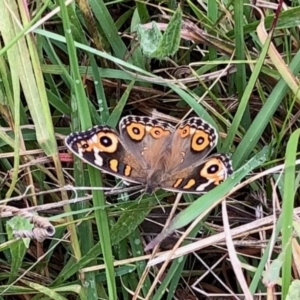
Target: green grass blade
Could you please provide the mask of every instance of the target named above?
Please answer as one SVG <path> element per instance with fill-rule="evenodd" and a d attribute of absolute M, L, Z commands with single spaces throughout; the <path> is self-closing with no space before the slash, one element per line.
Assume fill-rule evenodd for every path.
<path fill-rule="evenodd" d="M 240 104 L 234 118 L 230 128 L 226 139 L 223 145 L 223 149 L 228 149 L 229 147 L 232 143 L 239 126 L 240 126 L 241 122 L 242 119 L 245 114 L 245 112 L 247 109 L 248 102 L 257 79 L 260 73 L 261 68 L 264 62 L 268 49 L 271 40 L 271 36 L 268 36 L 268 38 L 264 46 L 257 62 L 254 68 L 250 78 L 240 102 Z M 234 166 L 241 166 L 239 165 L 235 157 L 234 162 Z M 248 146 L 249 144 L 249 138 L 248 141 Z M 247 117 L 247 112 L 246 115 Z M 256 135 L 259 136 L 261 135 Z"/>
<path fill-rule="evenodd" d="M 282 78 L 274 88 L 269 97 L 267 101 L 264 105 L 260 110 L 246 133 L 244 137 L 238 146 L 233 156 L 233 160 L 234 166 L 240 166 L 245 160 L 257 145 L 257 144 L 265 129 L 268 124 L 270 119 L 273 115 L 282 101 L 288 90 L 288 86 Z M 298 51 L 294 57 L 289 67 L 292 72 L 296 75 L 300 70 L 300 51 Z"/>
<path fill-rule="evenodd" d="M 234 1 L 234 21 L 235 27 L 234 25 L 235 36 L 236 56 L 236 60 L 241 61 L 245 60 L 245 53 L 246 49 L 244 43 L 244 34 L 243 30 L 244 22 L 244 14 L 243 12 L 245 7 L 243 0 Z M 239 99 L 242 99 L 244 92 L 246 88 L 246 68 L 245 64 L 236 64 L 237 71 L 235 75 L 236 80 L 235 81 L 236 83 Z M 241 121 L 241 125 L 245 128 L 249 128 L 250 124 L 250 114 L 249 105 L 247 104 L 245 108 L 243 117 Z M 264 57 L 264 54 L 261 55 Z"/>
<path fill-rule="evenodd" d="M 119 36 L 117 29 L 104 1 L 100 0 L 90 0 L 89 3 L 95 16 L 97 19 L 105 35 L 107 40 L 110 44 L 111 47 L 118 58 L 123 58 L 127 50 L 127 49 L 121 38 Z"/>
<path fill-rule="evenodd" d="M 89 112 L 89 108 L 85 100 L 85 95 L 81 80 L 80 73 L 78 67 L 78 62 L 73 38 L 71 34 L 69 18 L 65 4 L 62 0 L 60 0 L 60 5 L 63 23 L 65 32 L 68 51 L 70 59 L 72 82 L 71 81 L 72 86 L 73 98 L 75 95 L 78 102 L 78 110 L 83 130 L 91 126 L 91 120 Z M 95 214 L 100 240 L 102 241 L 101 246 L 103 251 L 104 259 L 106 262 L 106 272 L 109 295 L 110 299 L 116 299 L 116 289 L 114 273 L 113 262 L 109 232 L 108 218 L 105 210 L 100 210 Z M 101 180 L 99 176 L 97 176 L 98 171 L 90 166 L 88 167 L 91 184 L 94 186 L 101 185 Z M 95 206 L 103 206 L 104 208 L 105 202 L 103 192 L 99 191 L 93 191 L 93 200 Z M 94 297 L 97 293 L 95 289 L 95 283 L 89 285 L 87 288 L 87 297 Z M 92 248 L 92 236 L 88 237 L 87 232 L 86 235 L 85 242 L 89 249 Z M 95 281 L 94 273 L 90 273 L 86 275 L 89 281 Z"/>
<path fill-rule="evenodd" d="M 283 298 L 285 298 L 288 292 L 291 282 L 292 257 L 293 221 L 293 213 L 295 197 L 296 188 L 295 184 L 296 176 L 296 168 L 295 164 L 298 146 L 299 144 L 300 128 L 292 133 L 287 145 L 286 149 L 284 181 L 284 188 L 283 199 L 282 214 L 283 218 L 282 229 L 282 249 L 285 249 L 285 259 L 283 263 L 282 272 L 282 284 Z"/>
<path fill-rule="evenodd" d="M 184 210 L 174 217 L 169 226 L 150 243 L 147 247 L 147 249 L 154 246 L 166 237 L 176 230 L 181 228 L 185 226 L 191 222 L 196 218 L 202 213 L 207 210 L 214 205 L 214 203 L 223 197 L 241 180 L 254 169 L 261 165 L 267 158 L 269 151 L 269 147 L 266 147 L 254 157 L 248 161 L 245 165 L 235 172 L 233 175 L 220 185 L 215 188 L 211 191 L 204 195 L 199 198 Z"/>

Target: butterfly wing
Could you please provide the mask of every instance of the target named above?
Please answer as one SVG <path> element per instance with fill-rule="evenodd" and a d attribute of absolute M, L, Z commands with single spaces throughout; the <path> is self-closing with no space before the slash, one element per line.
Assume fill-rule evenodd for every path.
<path fill-rule="evenodd" d="M 168 173 L 174 173 L 184 169 L 188 167 L 197 166 L 200 162 L 204 160 L 216 145 L 218 141 L 218 135 L 216 129 L 208 123 L 197 117 L 193 117 L 180 123 L 173 135 L 171 146 L 171 153 L 168 159 L 169 164 L 170 164 Z"/>
<path fill-rule="evenodd" d="M 219 184 L 227 178 L 232 172 L 232 168 L 231 161 L 228 155 L 219 154 L 208 156 L 216 145 L 218 140 L 218 135 L 216 129 L 208 123 L 198 117 L 194 117 L 180 123 L 172 138 L 171 155 L 167 160 L 168 164 L 166 175 L 160 186 L 165 190 L 182 191 L 193 193 L 206 192 Z"/>
<path fill-rule="evenodd" d="M 147 171 L 147 177 L 150 179 L 149 172 L 159 169 L 161 165 L 161 160 L 166 150 L 170 145 L 174 128 L 169 124 L 149 117 L 127 116 L 120 121 L 119 128 L 121 139 L 127 150 L 130 153 L 139 161 L 143 169 Z"/>
<path fill-rule="evenodd" d="M 200 162 L 198 166 L 194 166 L 188 167 L 178 172 L 174 173 L 169 176 L 162 182 L 161 187 L 166 190 L 175 191 L 180 191 L 188 193 L 203 193 L 208 191 L 220 184 L 225 180 L 233 173 L 232 162 L 228 154 L 214 154 L 205 159 L 204 161 Z"/>
<path fill-rule="evenodd" d="M 88 130 L 71 134 L 66 137 L 65 142 L 66 146 L 77 156 L 87 163 L 105 172 L 124 179 L 127 181 L 138 183 L 144 183 L 144 175 L 140 164 L 131 154 L 127 152 L 120 140 L 119 134 L 113 129 L 111 127 L 98 125 Z"/>
<path fill-rule="evenodd" d="M 183 191 L 191 193 L 196 193 L 208 191 L 226 179 L 232 172 L 231 160 L 227 155 L 218 154 L 206 157 L 217 144 L 218 136 L 216 130 L 209 124 L 199 118 L 191 118 L 181 123 L 176 130 L 170 124 L 146 117 L 129 116 L 123 118 L 120 122 L 120 135 L 113 129 L 107 126 L 96 126 L 86 131 L 73 133 L 66 137 L 65 142 L 67 146 L 73 153 L 86 162 L 103 171 L 131 182 L 140 183 L 146 185 L 146 191 L 151 193 L 159 187 L 173 191 Z"/>

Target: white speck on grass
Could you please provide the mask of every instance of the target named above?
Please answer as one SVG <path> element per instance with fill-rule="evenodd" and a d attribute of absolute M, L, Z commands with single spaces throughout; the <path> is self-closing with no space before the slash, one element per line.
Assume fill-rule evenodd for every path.
<path fill-rule="evenodd" d="M 88 287 L 89 285 L 88 281 L 84 281 L 83 283 L 83 287 Z"/>
<path fill-rule="evenodd" d="M 244 165 L 243 169 L 247 171 L 249 171 L 251 169 L 249 164 L 245 164 L 247 165 Z"/>

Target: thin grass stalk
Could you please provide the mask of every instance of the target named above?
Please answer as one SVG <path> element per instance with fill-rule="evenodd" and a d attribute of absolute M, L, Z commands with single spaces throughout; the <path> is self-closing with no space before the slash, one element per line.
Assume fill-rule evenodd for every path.
<path fill-rule="evenodd" d="M 244 31 L 243 29 L 244 25 L 244 0 L 238 0 L 234 2 L 234 27 L 235 45 L 236 59 L 239 61 L 244 61 L 245 59 Z M 246 68 L 245 64 L 236 64 L 237 71 L 235 75 L 236 80 L 235 81 L 239 99 L 240 101 L 243 97 L 246 86 Z M 249 105 L 247 104 L 245 108 L 243 116 L 241 120 L 241 124 L 245 129 L 249 128 L 251 122 Z"/>
<path fill-rule="evenodd" d="M 65 186 L 64 177 L 60 161 L 58 154 L 53 125 L 43 77 L 35 43 L 31 35 L 26 36 L 29 49 L 30 60 L 32 64 L 32 71 L 33 69 L 32 77 L 35 78 L 31 80 L 27 89 L 35 94 L 26 98 L 32 117 L 36 126 L 37 140 L 47 155 L 52 156 L 58 180 L 60 186 Z M 68 226 L 71 233 L 71 239 L 76 242 L 72 243 L 75 257 L 79 257 L 79 251 L 78 251 L 75 226 L 72 224 Z M 19 2 L 19 7 L 24 24 L 28 24 L 28 18 L 27 7 L 23 7 L 23 2 Z M 67 199 L 67 194 L 65 190 L 61 190 L 61 196 L 62 200 Z M 31 68 L 26 67 L 26 72 L 24 74 L 25 78 L 30 77 L 28 73 Z M 70 211 L 70 207 L 68 205 L 64 207 L 66 211 Z M 73 221 L 72 217 L 68 217 L 68 221 Z M 23 54 L 26 48 L 21 50 Z M 23 90 L 25 87 L 23 83 Z M 28 83 L 28 80 L 24 82 Z M 34 81 L 36 85 L 33 84 Z"/>
<path fill-rule="evenodd" d="M 35 121 L 37 133 L 37 138 L 41 146 L 48 156 L 52 156 L 55 166 L 56 172 L 60 186 L 65 186 L 64 176 L 63 176 L 61 164 L 58 155 L 57 147 L 49 104 L 46 93 L 45 85 L 36 46 L 35 41 L 31 33 L 25 36 L 26 38 L 31 62 L 35 80 L 38 91 L 40 102 L 40 107 L 42 111 L 38 117 L 42 117 L 43 122 L 41 127 L 41 123 Z M 24 6 L 22 1 L 19 1 L 19 6 L 22 20 L 26 27 L 30 23 L 28 18 L 29 14 L 28 11 L 28 7 Z M 28 98 L 26 102 L 33 101 L 34 103 L 30 104 L 33 108 L 36 104 L 36 99 Z M 62 190 L 61 194 L 63 200 L 67 199 L 67 193 Z M 48 139 L 45 140 L 44 131 L 48 132 Z M 34 186 L 34 183 L 30 175 L 29 180 L 31 185 Z M 39 132 L 43 132 L 39 139 Z"/>
<path fill-rule="evenodd" d="M 70 29 L 70 23 L 66 8 L 63 0 L 59 0 L 60 5 L 64 30 L 66 35 L 66 39 L 70 62 L 72 81 L 72 91 L 78 102 L 78 110 L 83 130 L 91 126 L 91 120 L 87 103 L 85 100 L 85 95 L 81 80 L 78 64 L 76 49 L 74 46 L 74 41 Z M 106 210 L 105 209 L 95 212 L 96 222 L 104 258 L 106 269 L 106 276 L 109 298 L 113 300 L 117 299 L 116 286 L 114 272 L 112 250 L 111 246 L 109 225 Z M 90 166 L 88 168 L 90 179 L 92 186 L 103 186 L 99 176 L 96 176 L 100 173 L 94 168 Z M 94 206 L 105 207 L 105 198 L 103 192 L 99 191 L 93 191 L 93 200 Z M 91 283 L 88 288 L 88 297 L 93 297 L 98 293 L 95 289 L 96 285 Z M 91 273 L 86 276 L 91 280 L 95 281 L 94 273 Z"/>
<path fill-rule="evenodd" d="M 228 149 L 232 143 L 241 121 L 248 104 L 248 102 L 257 79 L 259 75 L 265 59 L 271 39 L 271 35 L 269 35 L 255 66 L 243 95 L 236 113 L 226 139 L 225 140 L 222 149 Z M 233 160 L 234 167 L 240 166 L 235 157 Z M 256 144 L 252 144 L 252 140 L 247 139 L 248 146 L 250 141 L 250 145 L 254 145 L 253 146 L 252 150 Z M 259 137 L 261 135 L 256 135 Z"/>
<path fill-rule="evenodd" d="M 293 99 L 290 105 L 291 106 L 287 108 L 287 111 L 286 116 L 282 124 L 281 129 L 281 130 L 278 135 L 273 134 L 276 138 L 276 147 L 273 155 L 275 156 L 273 157 L 278 157 L 278 154 L 279 156 L 282 149 L 280 149 L 282 145 L 284 139 L 286 135 L 287 129 L 289 126 L 290 119 L 292 115 L 292 111 L 295 106 L 296 102 L 296 97 L 293 97 Z"/>
<path fill-rule="evenodd" d="M 32 66 L 34 80 L 29 83 L 30 87 L 28 89 L 29 91 L 33 91 L 35 87 L 37 88 L 36 94 L 38 94 L 38 97 L 31 96 L 26 99 L 30 109 L 31 114 L 36 126 L 37 138 L 39 143 L 48 156 L 52 156 L 56 172 L 60 186 L 65 186 L 64 178 L 61 165 L 58 154 L 51 114 L 47 97 L 45 86 L 35 42 L 31 34 L 26 36 L 27 43 L 29 51 L 30 59 Z M 27 8 L 23 6 L 23 2 L 19 2 L 19 7 L 23 22 L 26 26 L 29 22 Z M 63 200 L 67 199 L 67 192 L 62 189 L 61 194 Z M 75 231 L 75 227 L 71 225 L 71 231 L 73 231 L 73 238 Z M 32 187 L 34 182 L 30 179 Z M 26 68 L 28 73 L 31 68 Z M 23 54 L 25 49 L 21 49 Z M 31 84 L 35 81 L 36 85 Z M 65 210 L 68 210 L 67 206 Z"/>
<path fill-rule="evenodd" d="M 147 245 L 146 250 L 152 249 L 155 246 L 165 238 L 175 231 L 183 227 L 202 216 L 205 212 L 205 214 L 218 204 L 225 198 L 227 193 L 233 189 L 235 185 L 239 182 L 248 174 L 254 169 L 261 165 L 267 158 L 267 154 L 270 152 L 270 147 L 264 147 L 261 151 L 249 160 L 244 166 L 239 169 L 230 177 L 224 182 L 207 193 L 201 196 L 190 205 L 174 217 L 168 226 L 153 240 Z"/>
<path fill-rule="evenodd" d="M 167 296 L 167 300 L 171 300 L 174 299 L 177 287 L 180 283 L 180 281 L 188 256 L 185 256 L 174 260 L 171 265 L 166 274 L 162 280 L 161 284 L 158 288 L 153 296 L 153 300 L 157 299 L 161 299 L 165 295 L 163 292 L 164 290 L 165 294 L 168 288 Z M 199 232 L 200 228 L 202 228 L 205 221 L 205 217 L 201 222 L 199 222 L 197 226 L 195 226 L 188 236 L 190 238 L 195 238 Z M 190 203 L 194 201 L 193 195 L 183 195 L 186 201 Z M 183 241 L 182 246 L 187 245 L 191 242 L 187 239 L 187 240 Z"/>
<path fill-rule="evenodd" d="M 141 238 L 140 233 L 138 229 L 136 229 L 129 237 L 131 252 L 132 250 L 133 257 L 137 257 L 142 253 L 143 253 L 144 248 L 142 243 L 135 242 Z M 141 289 L 144 297 L 146 296 L 151 286 L 151 280 L 149 276 L 146 276 L 144 281 L 143 282 Z M 142 261 L 136 266 L 137 268 L 137 275 L 140 279 L 143 273 L 146 268 L 146 261 Z M 135 287 L 136 288 L 138 284 L 138 281 Z"/>
<path fill-rule="evenodd" d="M 212 0 L 207 2 L 207 16 L 211 21 L 214 25 L 217 22 L 218 18 L 218 2 L 214 0 Z M 209 46 L 208 48 L 209 54 L 208 52 L 209 61 L 215 61 L 217 58 L 217 50 L 215 47 L 211 46 Z M 216 96 L 220 93 L 217 92 L 217 89 L 214 89 Z M 211 70 L 214 71 L 217 69 L 215 68 Z M 212 33 L 210 32 L 208 31 L 208 33 Z"/>
<path fill-rule="evenodd" d="M 95 16 L 97 19 L 105 35 L 107 40 L 116 56 L 117 57 L 121 59 L 123 58 L 127 50 L 127 49 L 124 43 L 120 37 L 117 29 L 104 1 L 100 0 L 90 0 L 89 3 Z"/>
<path fill-rule="evenodd" d="M 33 94 L 36 95 L 36 88 L 30 89 L 27 78 L 23 75 L 28 71 L 32 76 L 31 67 L 27 46 L 23 37 L 15 44 L 12 47 L 7 53 L 8 61 L 11 74 L 12 85 L 12 90 L 10 94 L 12 95 L 11 110 L 17 112 L 16 116 L 13 115 L 11 120 L 10 125 L 14 130 L 16 134 L 15 141 L 11 145 L 15 152 L 14 159 L 15 166 L 13 169 L 12 181 L 9 189 L 5 196 L 9 198 L 14 190 L 17 180 L 17 175 L 19 171 L 19 162 L 20 158 L 19 154 L 20 148 L 20 107 L 20 80 L 26 91 L 24 93 L 28 100 Z M 11 2 L 10 11 L 3 3 L 4 7 L 1 10 L 2 14 L 1 18 L 0 27 L 5 44 L 7 44 L 16 34 L 19 30 L 19 27 L 14 17 L 19 15 L 18 8 L 15 2 Z M 27 181 L 29 186 L 33 188 L 33 184 L 31 173 L 29 169 L 27 169 Z M 1 134 L 8 143 L 10 138 L 2 131 Z M 36 197 L 33 195 L 33 202 L 36 203 Z M 15 108 L 17 104 L 18 108 Z M 36 122 L 38 120 L 34 118 Z"/>
<path fill-rule="evenodd" d="M 34 18 L 28 23 L 23 27 L 19 29 L 21 30 L 17 32 L 8 43 L 5 44 L 3 48 L 0 49 L 0 56 L 4 54 L 11 47 L 21 38 L 24 36 L 24 35 L 31 27 L 33 25 L 37 22 L 48 7 L 49 2 L 51 2 L 51 0 L 47 0 L 39 11 L 36 13 Z M 1 3 L 0 6 L 1 8 Z"/>
<path fill-rule="evenodd" d="M 20 89 L 19 80 L 17 83 L 14 79 L 13 84 L 14 84 L 13 89 L 13 90 L 18 92 L 13 93 L 14 95 L 14 117 L 13 121 L 14 139 L 15 144 L 14 145 L 14 154 L 13 171 L 11 183 L 10 187 L 6 195 L 7 198 L 10 198 L 15 188 L 18 178 L 20 162 L 20 141 L 22 137 L 20 127 Z M 22 143 L 22 149 L 24 149 L 24 143 Z M 33 197 L 33 200 L 35 200 L 35 197 Z M 29 171 L 30 171 L 28 167 L 27 169 Z M 30 175 L 29 179 L 29 181 L 31 177 Z M 30 172 L 27 173 L 30 174 Z"/>
<path fill-rule="evenodd" d="M 80 75 L 76 76 L 78 66 L 77 55 L 76 51 L 74 47 L 74 42 L 72 37 L 70 28 L 71 28 L 65 4 L 61 0 L 60 6 L 63 25 L 66 34 L 66 38 L 67 46 L 70 58 L 70 62 L 71 76 L 67 75 L 66 77 L 69 79 L 69 83 L 71 87 L 71 91 L 72 97 L 74 92 L 77 92 L 77 96 L 85 100 L 85 95 L 81 84 L 81 80 Z M 93 245 L 92 241 L 93 241 L 91 226 L 88 222 L 81 226 L 80 227 L 79 232 L 79 236 L 84 244 L 83 248 L 90 249 Z M 95 275 L 91 273 L 87 274 L 86 279 L 90 282 L 95 282 L 91 284 L 86 288 L 87 292 L 87 297 L 93 297 L 97 294 L 95 280 Z M 73 240 L 71 235 L 72 242 L 71 245 L 76 252 L 76 260 L 78 261 L 81 259 L 82 255 L 79 243 L 79 240 L 75 231 L 74 233 Z M 83 236 L 80 235 L 80 231 L 84 229 L 87 230 Z M 79 163 L 82 167 L 82 163 L 75 162 L 75 168 Z M 78 180 L 77 176 L 81 179 L 81 175 L 76 175 L 74 177 Z M 86 110 L 87 119 L 89 115 L 88 109 Z M 81 171 L 77 174 L 82 174 L 82 168 Z M 89 226 L 89 229 L 84 227 Z M 76 86 L 78 87 L 76 91 Z M 81 86 L 82 92 L 80 89 Z"/>
<path fill-rule="evenodd" d="M 293 211 L 295 199 L 295 194 L 297 190 L 295 184 L 296 168 L 295 164 L 297 151 L 299 143 L 300 129 L 293 132 L 288 142 L 286 149 L 285 165 L 284 186 L 283 200 L 282 211 L 283 220 L 282 225 L 282 250 L 285 249 L 285 253 L 284 258 L 282 269 L 282 294 L 284 300 L 288 293 L 291 282 L 292 260 L 293 219 Z"/>
<path fill-rule="evenodd" d="M 288 85 L 282 78 L 274 88 L 269 96 L 267 101 L 258 113 L 244 137 L 238 146 L 233 156 L 233 161 L 236 166 L 240 166 L 243 162 L 250 154 L 256 146 L 261 136 L 273 115 L 281 103 L 283 98 L 285 97 L 288 90 Z M 300 70 L 300 50 L 294 57 L 289 67 L 293 74 L 297 74 Z"/>

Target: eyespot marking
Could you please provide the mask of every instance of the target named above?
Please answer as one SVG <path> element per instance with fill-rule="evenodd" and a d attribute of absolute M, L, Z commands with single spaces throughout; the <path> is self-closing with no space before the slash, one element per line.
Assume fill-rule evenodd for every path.
<path fill-rule="evenodd" d="M 93 151 L 93 147 L 91 142 L 89 141 L 91 140 L 82 140 L 75 143 L 76 147 L 74 148 L 78 148 L 76 150 L 77 153 L 78 151 L 79 156 L 82 157 L 84 152 L 91 152 Z"/>
<path fill-rule="evenodd" d="M 171 131 L 164 129 L 161 127 L 157 126 L 151 127 L 152 126 L 147 126 L 146 129 L 154 139 L 158 139 L 169 135 L 171 134 Z"/>
<path fill-rule="evenodd" d="M 191 129 L 192 128 L 188 125 L 186 125 L 186 126 L 178 128 L 178 131 L 179 135 L 181 138 L 185 138 L 190 135 Z"/>
<path fill-rule="evenodd" d="M 144 138 L 145 134 L 145 126 L 142 124 L 136 122 L 132 122 L 126 126 L 126 129 L 127 133 L 132 140 L 136 141 L 140 141 Z"/>
<path fill-rule="evenodd" d="M 103 152 L 109 153 L 113 153 L 117 151 L 117 149 L 119 142 L 117 136 L 114 134 L 116 133 L 101 131 L 103 132 L 99 132 L 90 138 L 93 143 L 94 151 L 97 150 Z"/>
<path fill-rule="evenodd" d="M 210 181 L 211 181 L 216 185 L 218 185 L 224 181 L 227 177 L 226 168 L 225 170 L 224 165 L 220 158 L 212 158 L 206 162 L 204 167 L 203 168 L 200 172 L 200 176 L 205 178 Z"/>
<path fill-rule="evenodd" d="M 200 152 L 204 150 L 210 146 L 212 146 L 211 143 L 211 136 L 206 132 L 202 130 L 196 130 L 196 131 L 192 137 L 191 142 L 191 149 L 196 152 Z"/>

